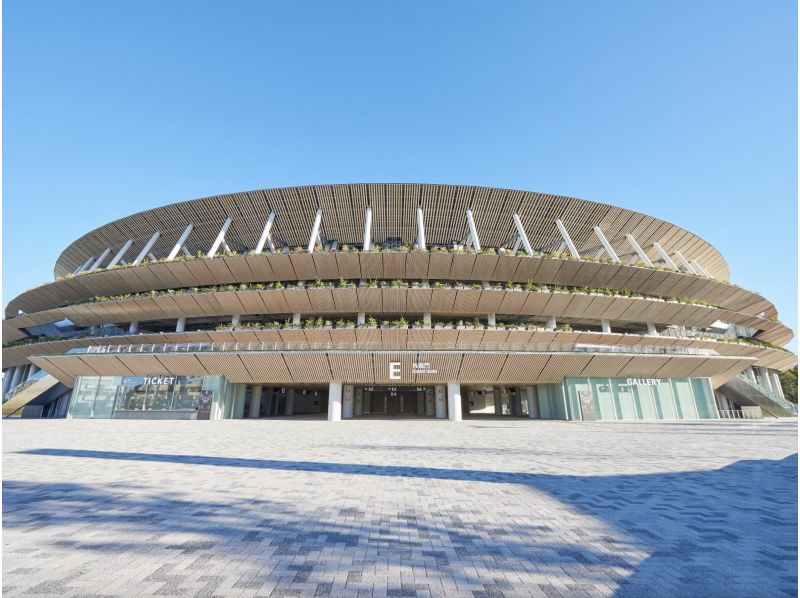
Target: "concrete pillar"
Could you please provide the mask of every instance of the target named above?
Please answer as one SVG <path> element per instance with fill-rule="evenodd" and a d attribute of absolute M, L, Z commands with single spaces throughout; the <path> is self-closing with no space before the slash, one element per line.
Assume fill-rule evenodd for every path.
<path fill-rule="evenodd" d="M 357 314 L 357 325 L 364 325 L 366 320 L 365 317 L 365 313 L 362 312 Z"/>
<path fill-rule="evenodd" d="M 249 408 L 249 412 L 248 416 L 251 418 L 258 418 L 260 414 L 260 409 L 262 393 L 262 385 L 254 385 L 251 389 L 251 399 Z"/>
<path fill-rule="evenodd" d="M 522 396 L 521 398 L 522 389 L 517 387 L 517 392 L 511 395 L 512 415 L 518 417 L 522 415 L 522 406 L 521 408 Z"/>
<path fill-rule="evenodd" d="M 31 379 L 31 378 L 41 369 L 36 366 L 37 365 L 31 364 L 27 372 L 26 377 L 26 381 Z"/>
<path fill-rule="evenodd" d="M 655 324 L 651 323 L 647 323 L 647 335 L 652 336 L 658 336 L 658 333 Z"/>
<path fill-rule="evenodd" d="M 91 335 L 94 337 L 98 336 L 100 332 L 100 326 L 98 325 L 92 325 L 91 328 Z"/>
<path fill-rule="evenodd" d="M 494 313 L 489 313 L 491 314 L 487 314 L 487 323 L 489 327 L 495 327 L 496 325 L 496 314 Z"/>
<path fill-rule="evenodd" d="M 423 324 L 426 326 L 431 326 L 432 322 L 431 312 L 427 312 L 423 314 Z"/>
<path fill-rule="evenodd" d="M 293 410 L 294 396 L 295 390 L 290 388 L 291 389 L 287 389 L 286 398 L 285 411 L 285 415 L 289 416 L 293 414 Z"/>
<path fill-rule="evenodd" d="M 779 372 L 776 370 L 769 370 L 772 377 L 774 392 L 780 396 L 780 397 L 785 399 L 781 382 L 780 383 Z"/>
<path fill-rule="evenodd" d="M 416 409 L 417 415 L 422 415 L 425 411 L 425 390 L 417 392 L 417 405 Z"/>
<path fill-rule="evenodd" d="M 364 400 L 364 388 L 356 388 L 354 394 L 354 416 L 359 417 L 363 416 Z"/>
<path fill-rule="evenodd" d="M 354 410 L 354 385 L 344 385 L 342 388 L 342 419 L 352 419 Z M 330 400 L 329 402 L 329 410 L 330 408 Z"/>
<path fill-rule="evenodd" d="M 328 421 L 340 421 L 342 417 L 342 382 L 332 381 L 329 383 L 328 400 Z"/>
<path fill-rule="evenodd" d="M 554 316 L 547 316 L 546 327 L 551 330 L 555 330 L 557 325 L 556 320 Z"/>
<path fill-rule="evenodd" d="M 241 316 L 239 315 L 233 315 L 231 325 L 234 330 L 239 328 L 241 321 Z"/>
<path fill-rule="evenodd" d="M 446 387 L 441 385 L 437 385 L 434 390 L 435 398 L 435 418 L 446 418 Z"/>
<path fill-rule="evenodd" d="M 301 314 L 295 312 L 292 316 L 292 322 L 293 326 L 300 326 L 301 324 Z"/>
<path fill-rule="evenodd" d="M 601 322 L 602 332 L 607 334 L 612 332 L 611 331 L 610 321 L 606 319 L 601 319 Z"/>
<path fill-rule="evenodd" d="M 526 388 L 527 394 L 527 398 L 528 414 L 529 418 L 536 419 L 540 419 L 540 412 L 539 408 L 538 399 L 535 386 L 529 386 Z"/>
<path fill-rule="evenodd" d="M 503 415 L 502 410 L 502 402 L 501 391 L 500 387 L 494 387 L 493 390 L 494 403 L 495 415 L 499 416 Z"/>
<path fill-rule="evenodd" d="M 175 332 L 184 332 L 186 323 L 186 318 L 187 317 L 183 316 L 177 319 L 176 327 Z"/>
<path fill-rule="evenodd" d="M 10 388 L 9 390 L 12 390 L 21 383 L 25 367 L 24 365 L 20 366 L 17 366 L 14 370 Z"/>
<path fill-rule="evenodd" d="M 14 367 L 8 367 L 4 372 L 2 390 L 2 396 L 4 397 L 6 393 L 10 390 L 11 385 L 13 376 L 16 368 Z"/>
<path fill-rule="evenodd" d="M 462 401 L 460 384 L 457 382 L 449 382 L 447 385 L 448 409 L 448 416 L 450 421 L 462 421 Z"/>
<path fill-rule="evenodd" d="M 139 327 L 139 323 L 138 321 L 134 321 L 130 323 L 129 328 L 128 334 L 133 335 L 138 334 Z"/>
<path fill-rule="evenodd" d="M 431 417 L 435 415 L 434 388 L 425 388 L 425 415 Z"/>

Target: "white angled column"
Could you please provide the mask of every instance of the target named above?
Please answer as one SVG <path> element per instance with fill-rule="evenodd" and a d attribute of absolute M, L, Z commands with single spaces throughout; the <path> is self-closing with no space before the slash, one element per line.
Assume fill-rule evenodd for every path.
<path fill-rule="evenodd" d="M 649 267 L 653 266 L 652 262 L 646 254 L 642 249 L 632 234 L 626 234 L 626 238 L 642 262 L 643 262 Z"/>
<path fill-rule="evenodd" d="M 239 315 L 233 315 L 232 317 L 231 326 L 233 329 L 237 329 L 240 327 L 241 323 L 241 316 Z"/>
<path fill-rule="evenodd" d="M 424 222 L 423 212 L 421 206 L 418 206 L 416 210 L 417 222 L 417 246 L 420 251 L 426 251 L 426 242 Z"/>
<path fill-rule="evenodd" d="M 602 332 L 607 334 L 611 333 L 611 330 L 610 321 L 606 319 L 601 319 L 601 322 Z"/>
<path fill-rule="evenodd" d="M 605 236 L 603 232 L 599 226 L 593 226 L 593 230 L 596 236 L 605 250 L 612 262 L 616 263 L 620 262 L 619 258 L 612 246 Z"/>
<path fill-rule="evenodd" d="M 193 229 L 193 224 L 190 223 L 186 228 L 179 238 L 175 245 L 168 255 L 167 261 L 172 261 L 184 247 L 186 241 L 191 233 Z"/>
<path fill-rule="evenodd" d="M 560 234 L 571 254 L 574 259 L 578 260 L 580 259 L 580 255 L 574 243 L 568 233 L 563 223 L 560 219 L 556 219 L 556 224 Z"/>
<path fill-rule="evenodd" d="M 519 215 L 515 213 L 512 218 L 517 231 L 518 237 L 521 242 L 524 249 L 529 256 L 533 255 L 532 247 L 529 241 L 526 233 L 520 219 Z"/>
<path fill-rule="evenodd" d="M 131 335 L 137 334 L 139 329 L 139 322 L 137 321 L 132 321 L 129 326 L 129 331 L 127 332 Z"/>
<path fill-rule="evenodd" d="M 447 385 L 448 409 L 448 417 L 450 421 L 462 421 L 462 403 L 460 383 L 456 382 L 449 382 Z"/>
<path fill-rule="evenodd" d="M 25 368 L 23 364 L 22 366 L 17 366 L 14 370 L 10 388 L 9 390 L 12 390 L 21 383 Z"/>
<path fill-rule="evenodd" d="M 155 231 L 154 233 L 142 249 L 133 262 L 132 265 L 138 265 L 144 258 L 148 256 L 149 252 L 160 236 L 160 231 Z"/>
<path fill-rule="evenodd" d="M 176 332 L 180 333 L 185 331 L 186 320 L 186 316 L 182 316 L 177 319 L 177 320 L 175 332 Z"/>
<path fill-rule="evenodd" d="M 232 222 L 232 218 L 228 217 L 225 221 L 209 251 L 207 255 L 208 258 L 213 258 L 216 254 L 220 246 L 224 241 L 226 233 L 228 229 Z"/>
<path fill-rule="evenodd" d="M 546 319 L 546 327 L 551 330 L 555 330 L 557 326 L 557 324 L 555 316 L 547 316 Z"/>
<path fill-rule="evenodd" d="M 94 257 L 89 257 L 83 265 L 76 269 L 73 273 L 73 275 L 76 275 L 90 267 L 90 266 L 94 261 Z"/>
<path fill-rule="evenodd" d="M 342 417 L 342 383 L 337 381 L 332 381 L 329 383 L 328 402 L 328 421 L 340 421 Z"/>
<path fill-rule="evenodd" d="M 316 212 L 312 227 L 311 233 L 307 249 L 309 253 L 313 252 L 317 243 L 319 242 L 319 238 L 321 223 L 322 214 L 323 214 L 322 208 L 318 208 Z"/>
<path fill-rule="evenodd" d="M 260 408 L 262 392 L 262 385 L 254 385 L 251 389 L 251 399 L 249 409 L 248 418 L 258 418 L 260 414 Z"/>
<path fill-rule="evenodd" d="M 468 224 L 470 232 L 471 240 L 475 253 L 479 253 L 481 250 L 481 246 L 473 216 L 472 209 L 467 209 L 466 213 L 467 217 Z"/>
<path fill-rule="evenodd" d="M 123 246 L 120 250 L 109 263 L 106 267 L 108 269 L 112 268 L 118 264 L 128 250 L 129 250 L 133 243 L 133 240 L 128 240 Z"/>
<path fill-rule="evenodd" d="M 109 247 L 101 253 L 101 254 L 94 263 L 90 271 L 94 271 L 100 268 L 102 263 L 111 252 L 111 248 Z"/>
<path fill-rule="evenodd" d="M 365 211 L 365 223 L 363 240 L 363 244 L 362 251 L 369 251 L 372 246 L 372 239 L 371 235 L 372 225 L 372 209 L 369 205 Z"/>
<path fill-rule="evenodd" d="M 271 230 L 275 217 L 275 213 L 271 212 L 266 223 L 254 252 L 256 254 L 261 254 L 265 246 L 268 242 L 271 253 L 275 253 L 275 247 L 271 235 Z"/>
<path fill-rule="evenodd" d="M 689 273 L 694 274 L 698 274 L 693 267 L 680 251 L 676 250 L 674 253 Z"/>
<path fill-rule="evenodd" d="M 658 333 L 656 327 L 654 323 L 648 323 L 646 324 L 647 328 L 647 335 L 650 336 L 658 336 Z"/>
<path fill-rule="evenodd" d="M 653 247 L 659 255 L 664 262 L 672 269 L 676 271 L 679 270 L 677 266 L 667 253 L 658 242 L 654 242 Z"/>

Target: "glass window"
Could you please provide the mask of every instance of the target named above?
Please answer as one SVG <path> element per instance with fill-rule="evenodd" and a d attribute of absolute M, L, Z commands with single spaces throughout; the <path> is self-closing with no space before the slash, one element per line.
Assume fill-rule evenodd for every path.
<path fill-rule="evenodd" d="M 638 413 L 641 419 L 651 420 L 660 418 L 654 401 L 653 390 L 654 386 L 646 385 L 642 385 L 638 386 L 634 386 L 633 388 L 638 406 Z"/>
<path fill-rule="evenodd" d="M 716 404 L 713 397 L 713 392 L 708 378 L 692 378 L 691 383 L 698 415 L 699 418 L 706 419 L 717 418 Z"/>
<path fill-rule="evenodd" d="M 95 398 L 92 417 L 97 418 L 111 418 L 117 393 L 119 387 L 120 377 L 101 377 L 98 382 L 97 391 Z"/>
<path fill-rule="evenodd" d="M 72 400 L 70 405 L 69 414 L 70 418 L 92 418 L 93 405 L 98 384 L 98 377 L 78 377 L 72 394 Z"/>
<path fill-rule="evenodd" d="M 671 380 L 676 401 L 679 412 L 680 419 L 697 419 L 698 417 L 691 386 L 688 378 L 673 378 Z"/>
<path fill-rule="evenodd" d="M 656 399 L 663 419 L 668 419 L 670 420 L 679 419 L 678 413 L 676 409 L 671 385 L 669 379 L 662 379 L 658 385 L 653 388 Z"/>
<path fill-rule="evenodd" d="M 608 379 L 596 378 L 591 379 L 592 392 L 598 408 L 598 419 L 605 420 L 615 420 L 617 419 L 613 395 L 610 384 Z"/>
<path fill-rule="evenodd" d="M 637 420 L 637 411 L 633 393 L 630 386 L 628 386 L 625 378 L 616 378 L 612 380 L 612 389 L 615 397 L 615 401 L 618 409 L 619 419 L 626 420 Z"/>

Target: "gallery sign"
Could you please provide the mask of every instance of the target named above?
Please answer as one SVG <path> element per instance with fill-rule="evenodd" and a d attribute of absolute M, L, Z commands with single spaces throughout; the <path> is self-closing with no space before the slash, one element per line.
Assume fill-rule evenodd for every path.
<path fill-rule="evenodd" d="M 626 383 L 629 386 L 656 386 L 662 383 L 662 378 L 627 378 Z"/>

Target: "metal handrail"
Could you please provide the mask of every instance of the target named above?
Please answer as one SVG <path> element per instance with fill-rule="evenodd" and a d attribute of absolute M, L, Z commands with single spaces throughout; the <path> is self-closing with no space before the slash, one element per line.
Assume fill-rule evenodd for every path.
<path fill-rule="evenodd" d="M 767 397 L 774 402 L 788 411 L 796 415 L 797 413 L 797 405 L 786 400 L 770 389 L 752 380 L 744 374 L 737 374 L 737 379 L 741 380 L 748 384 L 751 387 Z"/>
<path fill-rule="evenodd" d="M 763 419 L 763 415 L 760 411 L 744 410 L 741 411 L 737 410 L 718 410 L 719 419 L 746 419 L 750 420 Z"/>
<path fill-rule="evenodd" d="M 91 346 L 85 349 L 74 349 L 68 353 L 88 353 L 93 354 L 116 353 L 158 353 L 237 352 L 308 351 L 439 351 L 462 352 L 468 351 L 483 352 L 565 353 L 614 353 L 623 354 L 717 356 L 717 351 L 687 347 L 636 345 L 609 345 L 548 343 L 500 342 L 469 343 L 460 341 L 446 343 L 420 342 L 408 341 L 404 347 L 394 347 L 383 342 L 301 341 L 279 342 L 270 342 L 176 343 L 108 345 L 102 346 Z"/>

